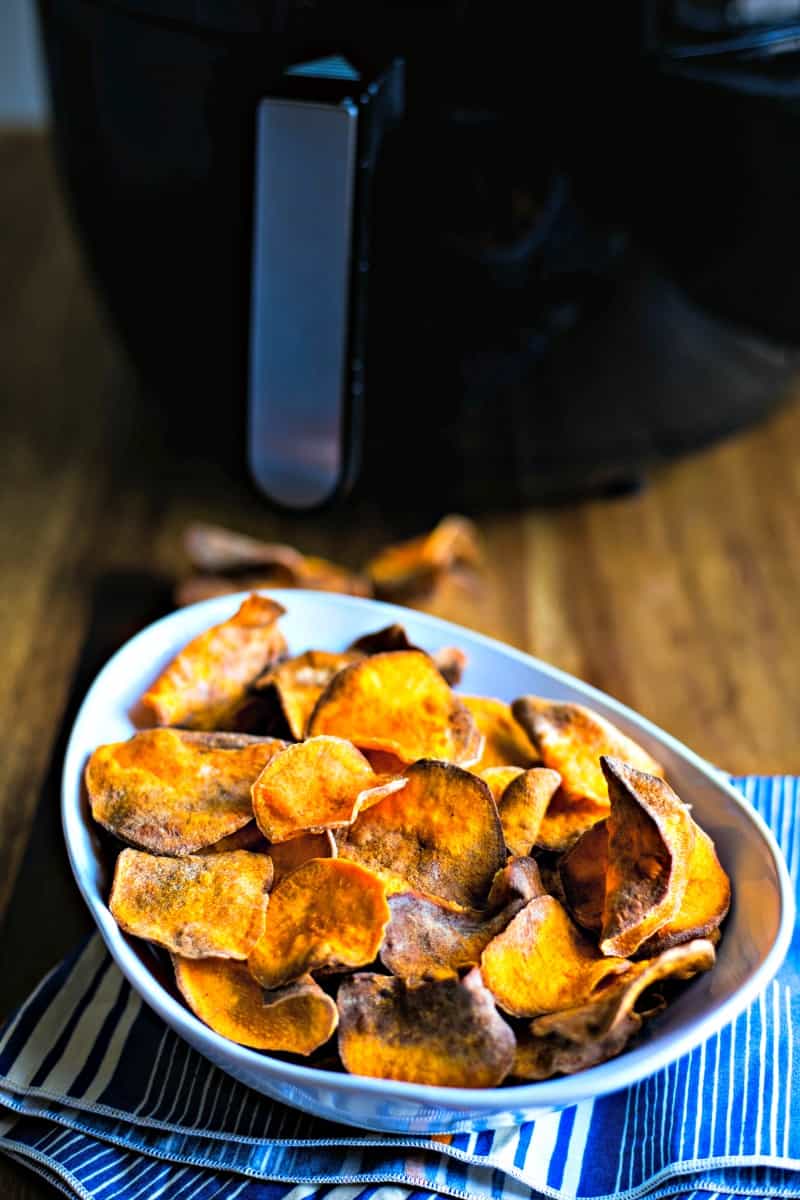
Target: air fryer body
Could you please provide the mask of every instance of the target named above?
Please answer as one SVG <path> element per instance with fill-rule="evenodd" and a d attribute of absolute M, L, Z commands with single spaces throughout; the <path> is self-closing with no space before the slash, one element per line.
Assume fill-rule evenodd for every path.
<path fill-rule="evenodd" d="M 382 23 L 367 5 L 192 3 L 187 0 L 40 0 L 59 163 L 90 267 L 143 385 L 168 415 L 177 440 L 244 472 L 253 460 L 254 323 L 273 337 L 272 356 L 260 357 L 271 403 L 257 435 L 293 476 L 292 394 L 315 397 L 314 374 L 295 373 L 286 344 L 298 321 L 278 298 L 253 309 L 265 268 L 258 255 L 258 223 L 282 191 L 265 178 L 306 190 L 314 170 L 286 183 L 275 138 L 264 144 L 264 100 L 286 97 L 286 68 L 335 54 L 358 72 L 352 94 L 326 92 L 321 103 L 358 107 L 361 83 L 381 80 L 399 58 L 405 75 L 402 111 L 381 112 L 366 171 L 354 176 L 346 284 L 338 417 L 325 410 L 342 452 L 315 504 L 354 483 L 400 505 L 427 495 L 467 508 L 525 503 L 625 484 L 649 464 L 738 428 L 774 404 L 794 369 L 800 337 L 800 242 L 794 218 L 800 196 L 793 58 L 753 64 L 716 50 L 711 58 L 665 20 L 643 30 L 642 20 L 671 6 L 614 6 L 614 13 L 537 12 L 537 38 L 523 38 L 515 5 L 384 5 Z M 307 254 L 308 286 L 295 288 L 293 304 L 330 300 Z M 285 403 L 277 363 L 294 379 Z M 265 144 L 274 155 L 259 187 Z M 277 500 L 306 503 L 292 488 Z M 334 353 L 327 385 L 340 369 Z"/>

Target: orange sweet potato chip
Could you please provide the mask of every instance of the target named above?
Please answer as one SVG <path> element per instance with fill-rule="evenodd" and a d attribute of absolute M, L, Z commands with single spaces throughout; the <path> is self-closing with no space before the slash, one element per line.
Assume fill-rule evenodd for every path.
<path fill-rule="evenodd" d="M 460 698 L 472 714 L 479 730 L 484 735 L 484 751 L 474 769 L 480 773 L 489 767 L 514 766 L 526 769 L 541 762 L 540 756 L 527 734 L 513 717 L 511 707 L 504 702 L 494 698 L 468 695 Z"/>
<path fill-rule="evenodd" d="M 360 973 L 342 982 L 337 997 L 340 1018 L 339 1051 L 346 1070 L 355 1074 L 441 1086 L 468 1087 L 490 1087 L 499 1085 L 511 1069 L 516 1044 L 513 1032 L 497 1012 L 490 992 L 483 986 L 478 970 L 472 970 L 462 981 L 453 978 L 413 983 L 397 977 Z"/>
<path fill-rule="evenodd" d="M 603 820 L 586 830 L 560 859 L 558 865 L 558 872 L 567 908 L 575 921 L 584 928 L 599 936 L 602 928 L 608 854 L 607 820 Z"/>
<path fill-rule="evenodd" d="M 376 654 L 350 665 L 335 675 L 319 699 L 308 723 L 307 736 L 326 734 L 347 738 L 360 748 L 387 751 L 410 763 L 428 756 L 469 766 L 481 756 L 482 739 L 469 712 L 454 695 L 428 656 L 419 651 L 400 651 Z"/>
<path fill-rule="evenodd" d="M 322 833 L 304 834 L 288 841 L 269 845 L 269 852 L 273 863 L 274 877 L 273 887 L 277 887 L 289 874 L 308 861 L 317 858 L 335 858 L 337 854 L 336 842 L 330 831 L 326 830 Z"/>
<path fill-rule="evenodd" d="M 110 911 L 121 928 L 126 932 L 153 942 L 186 958 L 212 957 L 245 959 L 261 935 L 272 877 L 272 866 L 269 856 L 240 851 L 204 856 L 188 856 L 178 859 L 151 855 L 137 850 L 126 849 L 118 856 L 109 904 Z"/>
<path fill-rule="evenodd" d="M 370 656 L 377 653 L 405 650 L 422 650 L 411 642 L 404 627 L 396 622 L 374 632 L 360 637 L 351 644 L 350 651 Z M 460 682 L 467 659 L 466 654 L 456 647 L 444 647 L 430 655 L 443 677 L 450 686 L 455 686 Z"/>
<path fill-rule="evenodd" d="M 279 740 L 229 733 L 211 733 L 166 729 L 141 731 L 125 742 L 102 745 L 90 756 L 85 776 L 94 819 L 123 840 L 154 853 L 180 855 L 195 852 L 246 826 L 254 818 L 249 789 L 271 757 L 287 744 Z"/>
<path fill-rule="evenodd" d="M 212 731 L 224 725 L 226 718 L 242 699 L 249 684 L 286 651 L 285 640 L 276 623 L 284 609 L 272 599 L 254 593 L 244 601 L 234 616 L 193 639 L 172 661 L 141 698 L 141 706 L 156 724 Z"/>
<path fill-rule="evenodd" d="M 620 1053 L 641 1027 L 645 1014 L 641 1012 L 642 995 L 656 983 L 668 978 L 684 979 L 712 967 L 715 959 L 713 946 L 706 940 L 695 940 L 685 945 L 665 951 L 658 957 L 632 964 L 624 973 L 607 983 L 585 1004 L 539 1017 L 532 1021 L 528 1031 L 520 1034 L 512 1074 L 519 1079 L 540 1080 L 556 1074 L 570 1074 L 598 1064 Z"/>
<path fill-rule="evenodd" d="M 289 746 L 271 759 L 254 783 L 252 789 L 253 808 L 259 828 L 271 842 L 283 842 L 307 832 L 318 833 L 324 830 L 350 825 L 361 808 L 404 786 L 404 779 L 387 780 L 375 774 L 369 762 L 359 750 L 343 738 L 321 735 Z"/>
<path fill-rule="evenodd" d="M 495 801 L 498 805 L 503 794 L 511 782 L 524 773 L 524 768 L 512 766 L 494 766 L 475 771 L 488 785 Z"/>
<path fill-rule="evenodd" d="M 532 900 L 515 916 L 508 926 L 489 943 L 482 954 L 481 965 L 484 980 L 502 1009 L 513 1015 L 524 1017 L 558 1010 L 578 1004 L 589 998 L 601 982 L 610 975 L 621 973 L 629 964 L 622 958 L 604 957 L 586 937 L 573 925 L 561 904 L 551 895 L 543 895 Z"/>
<path fill-rule="evenodd" d="M 458 969 L 477 965 L 484 948 L 533 897 L 542 893 L 537 866 L 532 859 L 513 859 L 509 865 L 497 873 L 489 897 L 489 911 L 462 908 L 413 892 L 391 895 L 388 901 L 392 916 L 384 937 L 381 960 L 391 972 L 405 977 L 430 978 L 452 975 Z"/>
<path fill-rule="evenodd" d="M 507 847 L 513 855 L 528 855 L 537 840 L 540 828 L 550 803 L 560 784 L 560 775 L 552 769 L 535 767 L 522 772 L 509 781 L 498 802 L 498 808 Z"/>
<path fill-rule="evenodd" d="M 192 1011 L 207 1025 L 223 1036 L 239 1044 L 257 1049 L 308 1055 L 328 1040 L 338 1025 L 338 1012 L 335 1002 L 307 975 L 288 986 L 272 992 L 265 992 L 251 976 L 245 964 L 214 958 L 194 960 L 173 956 L 177 986 Z"/>
<path fill-rule="evenodd" d="M 506 855 L 500 819 L 487 785 L 472 773 L 447 763 L 422 760 L 407 769 L 405 786 L 359 814 L 353 826 L 336 834 L 340 857 L 360 862 L 383 877 L 390 892 L 415 890 L 467 907 L 483 906 L 496 872 L 504 866 Z"/>
<path fill-rule="evenodd" d="M 444 518 L 430 533 L 384 548 L 367 563 L 366 570 L 379 597 L 390 599 L 402 599 L 432 588 L 438 575 L 461 565 L 479 567 L 483 561 L 478 533 L 473 523 L 463 517 L 452 515 Z"/>
<path fill-rule="evenodd" d="M 688 941 L 712 937 L 727 914 L 731 897 L 730 880 L 719 862 L 713 841 L 703 829 L 695 823 L 695 838 L 690 857 L 688 879 L 681 904 L 675 916 L 642 944 L 637 953 L 649 957 Z"/>
<path fill-rule="evenodd" d="M 277 988 L 315 970 L 336 970 L 356 968 L 372 962 L 379 950 L 390 915 L 382 883 L 373 873 L 353 863 L 335 859 L 314 859 L 297 868 L 273 890 L 263 934 L 250 955 L 249 968 L 253 976 L 264 988 Z"/>
<path fill-rule="evenodd" d="M 222 853 L 234 850 L 247 850 L 270 854 L 270 845 L 261 833 L 254 819 L 239 830 L 198 851 L 204 855 Z"/>
<path fill-rule="evenodd" d="M 254 687 L 259 690 L 271 687 L 275 689 L 292 735 L 298 741 L 304 737 L 307 724 L 319 697 L 335 674 L 344 667 L 360 659 L 363 655 L 353 652 L 335 653 L 317 650 L 311 650 L 294 658 L 289 659 L 270 669 L 257 679 Z"/>
<path fill-rule="evenodd" d="M 644 941 L 678 915 L 688 881 L 696 828 L 688 809 L 664 780 L 636 769 L 616 758 L 603 756 L 600 763 L 608 781 L 611 809 L 607 822 L 608 852 L 604 908 L 600 947 L 603 953 L 628 956 L 636 952 Z"/>

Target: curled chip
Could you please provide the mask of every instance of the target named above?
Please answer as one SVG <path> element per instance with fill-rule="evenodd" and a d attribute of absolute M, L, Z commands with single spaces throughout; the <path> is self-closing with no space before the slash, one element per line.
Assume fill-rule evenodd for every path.
<path fill-rule="evenodd" d="M 403 778 L 388 781 L 375 773 L 365 756 L 349 742 L 341 738 L 323 735 L 289 746 L 273 757 L 253 784 L 252 791 L 253 808 L 259 828 L 271 842 L 283 842 L 306 832 L 316 833 L 351 824 L 361 808 L 404 786 Z"/>
<path fill-rule="evenodd" d="M 396 622 L 369 634 L 364 635 L 353 642 L 349 648 L 351 652 L 357 652 L 370 656 L 377 653 L 405 650 L 419 650 L 426 653 L 411 642 L 404 627 Z M 445 680 L 451 686 L 455 686 L 460 682 L 466 662 L 466 654 L 456 647 L 443 647 L 439 651 L 433 652 L 430 656 Z"/>
<path fill-rule="evenodd" d="M 566 904 L 574 920 L 580 925 L 598 935 L 602 930 L 608 851 L 607 821 L 603 820 L 586 830 L 560 859 L 558 865 L 558 872 Z"/>
<path fill-rule="evenodd" d="M 212 844 L 203 848 L 198 852 L 204 855 L 222 853 L 237 850 L 249 850 L 269 854 L 270 850 L 269 844 L 261 833 L 255 821 L 251 821 L 236 832 L 226 836 Z"/>
<path fill-rule="evenodd" d="M 413 892 L 391 895 L 389 905 L 392 916 L 384 937 L 381 959 L 385 966 L 396 975 L 420 978 L 441 977 L 454 974 L 457 969 L 477 965 L 484 948 L 497 933 L 501 932 L 528 901 L 542 892 L 534 860 L 515 859 L 497 874 L 489 896 L 491 912 L 457 907 Z"/>
<path fill-rule="evenodd" d="M 637 1006 L 643 993 L 654 984 L 667 978 L 684 979 L 712 967 L 715 959 L 713 946 L 707 940 L 695 940 L 685 945 L 665 951 L 658 957 L 633 964 L 624 973 L 607 984 L 588 1003 L 539 1017 L 532 1021 L 528 1031 L 520 1034 L 512 1074 L 519 1079 L 542 1080 L 558 1073 L 569 1074 L 594 1066 L 620 1053 L 639 1030 L 651 1005 L 643 1013 Z M 656 1002 L 655 1011 L 662 1007 Z"/>
<path fill-rule="evenodd" d="M 375 871 L 386 881 L 388 891 L 420 891 L 466 907 L 483 906 L 496 872 L 505 865 L 506 853 L 498 812 L 486 784 L 470 772 L 446 763 L 422 760 L 407 769 L 405 787 L 361 812 L 353 826 L 336 835 L 340 858 L 352 859 Z"/>
<path fill-rule="evenodd" d="M 512 1030 L 497 1013 L 492 996 L 483 985 L 478 970 L 472 970 L 460 981 L 454 978 L 412 984 L 398 977 L 360 973 L 342 982 L 338 992 L 340 1057 L 347 1071 L 354 1074 L 433 1085 L 476 1088 L 497 1086 L 507 1075 L 514 1060 L 515 1040 Z"/>
<path fill-rule="evenodd" d="M 600 763 L 608 781 L 611 809 L 607 822 L 608 850 L 604 908 L 600 947 L 604 954 L 629 956 L 678 914 L 688 881 L 696 827 L 687 808 L 664 780 L 637 770 L 619 759 L 603 756 Z"/>
<path fill-rule="evenodd" d="M 94 819 L 124 841 L 155 853 L 181 855 L 200 850 L 239 830 L 253 820 L 250 788 L 270 758 L 287 744 L 279 740 L 229 733 L 210 733 L 165 729 L 141 731 L 125 742 L 108 744 L 98 748 L 89 759 L 85 776 Z"/>
<path fill-rule="evenodd" d="M 316 834 L 308 833 L 285 842 L 269 845 L 269 852 L 272 860 L 274 873 L 274 887 L 278 886 L 288 875 L 311 859 L 335 858 L 337 854 L 336 842 L 332 834 L 327 830 Z"/>
<path fill-rule="evenodd" d="M 350 652 L 338 653 L 316 650 L 311 650 L 294 658 L 289 659 L 268 670 L 255 682 L 254 687 L 259 690 L 274 688 L 292 735 L 298 741 L 304 737 L 307 723 L 319 697 L 335 674 L 344 667 L 362 658 L 360 654 Z"/>
<path fill-rule="evenodd" d="M 524 769 L 520 767 L 506 766 L 495 766 L 476 771 L 489 787 L 493 797 L 498 804 L 508 785 L 516 778 L 524 773 Z"/>
<path fill-rule="evenodd" d="M 254 978 L 265 988 L 277 988 L 315 969 L 334 970 L 355 968 L 372 962 L 379 951 L 390 913 L 380 880 L 372 873 L 356 864 L 336 859 L 314 859 L 297 868 L 273 890 L 263 934 L 250 955 L 249 968 Z"/>
<path fill-rule="evenodd" d="M 185 958 L 213 957 L 245 959 L 262 934 L 273 867 L 268 856 L 241 851 L 205 856 L 189 856 L 179 859 L 156 856 L 127 848 L 118 856 L 109 904 L 112 915 L 124 931 L 153 942 Z"/>
<path fill-rule="evenodd" d="M 428 757 L 468 765 L 480 758 L 482 739 L 469 712 L 454 695 L 428 656 L 419 651 L 399 651 L 376 654 L 350 665 L 335 675 L 319 699 L 308 723 L 307 736 L 326 734 L 347 738 L 360 748 L 387 751 L 409 763 Z"/>
<path fill-rule="evenodd" d="M 265 992 L 250 975 L 246 965 L 216 958 L 194 960 L 173 956 L 177 986 L 190 1008 L 204 1023 L 221 1035 L 239 1044 L 257 1049 L 308 1055 L 331 1037 L 338 1024 L 338 1011 L 335 1003 L 310 976 L 305 976 L 294 983 L 273 992 Z"/>
<path fill-rule="evenodd" d="M 561 904 L 549 894 L 532 899 L 488 945 L 483 952 L 481 962 L 483 977 L 502 1009 L 515 1016 L 533 1016 L 570 1007 L 585 1001 L 606 977 L 623 972 L 629 964 L 623 958 L 603 957 L 591 942 L 573 925 Z"/>
<path fill-rule="evenodd" d="M 391 599 L 401 599 L 430 590 L 435 584 L 437 576 L 458 566 L 481 567 L 482 555 L 478 533 L 473 523 L 462 516 L 451 515 L 442 519 L 433 530 L 426 534 L 385 548 L 367 563 L 366 570 L 379 597 Z"/>
<path fill-rule="evenodd" d="M 690 857 L 688 879 L 681 904 L 675 916 L 642 944 L 637 953 L 649 956 L 698 938 L 712 937 L 727 914 L 731 898 L 730 880 L 719 862 L 713 842 L 706 832 L 694 822 L 695 838 Z"/>
<path fill-rule="evenodd" d="M 514 777 L 504 789 L 498 802 L 498 808 L 507 847 L 512 854 L 523 856 L 528 854 L 536 842 L 542 822 L 551 800 L 560 785 L 560 774 L 548 768 L 531 768 Z"/>
<path fill-rule="evenodd" d="M 197 636 L 177 655 L 141 698 L 141 706 L 157 724 L 207 730 L 223 727 L 226 719 L 242 700 L 249 684 L 285 652 L 286 643 L 275 622 L 285 610 L 275 601 L 254 593 L 247 598 L 233 617 Z"/>
<path fill-rule="evenodd" d="M 514 718 L 510 705 L 495 698 L 469 695 L 460 698 L 472 714 L 479 730 L 484 737 L 484 749 L 480 760 L 473 769 L 481 773 L 488 768 L 514 766 L 526 769 L 541 762 L 541 757 L 527 734 Z"/>
<path fill-rule="evenodd" d="M 555 702 L 534 697 L 525 697 L 515 701 L 511 708 L 515 717 L 532 739 L 545 765 L 559 772 L 562 778 L 561 787 L 554 798 L 540 831 L 540 845 L 551 850 L 564 850 L 587 828 L 606 816 L 609 810 L 608 789 L 599 761 L 601 755 L 617 756 L 636 768 L 663 777 L 663 769 L 643 749 L 599 715 L 577 704 Z"/>

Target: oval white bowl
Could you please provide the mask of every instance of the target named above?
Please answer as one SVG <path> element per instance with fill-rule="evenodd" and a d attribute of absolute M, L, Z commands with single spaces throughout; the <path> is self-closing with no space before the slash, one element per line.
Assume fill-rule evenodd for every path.
<path fill-rule="evenodd" d="M 634 737 L 665 765 L 669 780 L 713 838 L 733 885 L 733 902 L 714 970 L 691 982 L 665 1013 L 652 1021 L 638 1045 L 614 1060 L 571 1076 L 533 1084 L 483 1090 L 440 1088 L 340 1074 L 283 1061 L 232 1043 L 209 1029 L 157 980 L 135 943 L 118 929 L 106 905 L 104 861 L 87 810 L 82 781 L 86 759 L 98 744 L 125 739 L 135 731 L 129 713 L 146 687 L 181 647 L 198 633 L 232 615 L 244 596 L 219 597 L 178 611 L 144 629 L 117 652 L 98 675 L 83 703 L 69 739 L 63 772 L 62 811 L 65 837 L 75 879 L 113 957 L 131 984 L 164 1021 L 217 1066 L 265 1095 L 330 1119 L 370 1129 L 413 1135 L 470 1130 L 518 1123 L 551 1110 L 627 1087 L 674 1060 L 713 1034 L 747 1006 L 777 971 L 787 951 L 794 923 L 793 893 L 784 861 L 770 831 L 745 800 L 715 769 L 666 733 L 615 700 L 559 670 L 496 641 L 447 622 L 393 605 L 327 593 L 275 589 L 268 592 L 288 608 L 282 624 L 293 654 L 310 647 L 340 651 L 358 636 L 394 621 L 403 622 L 412 640 L 428 650 L 456 644 L 470 656 L 460 690 L 510 700 L 528 693 L 588 704 Z"/>

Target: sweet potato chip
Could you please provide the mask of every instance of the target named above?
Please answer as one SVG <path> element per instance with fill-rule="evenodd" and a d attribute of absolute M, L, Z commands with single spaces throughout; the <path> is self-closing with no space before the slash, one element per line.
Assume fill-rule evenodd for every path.
<path fill-rule="evenodd" d="M 541 757 L 526 733 L 513 717 L 510 705 L 491 697 L 467 695 L 460 697 L 473 716 L 479 731 L 484 735 L 484 751 L 474 769 L 481 774 L 489 767 L 514 766 L 526 769 L 541 762 Z"/>
<path fill-rule="evenodd" d="M 348 739 L 360 748 L 388 751 L 409 763 L 428 757 L 468 765 L 480 758 L 482 739 L 469 712 L 454 695 L 428 656 L 419 651 L 400 651 L 376 654 L 350 665 L 335 675 L 319 699 L 308 723 L 307 736 L 330 734 Z"/>
<path fill-rule="evenodd" d="M 483 985 L 478 970 L 472 970 L 460 981 L 454 978 L 414 983 L 396 977 L 359 973 L 341 984 L 337 998 L 340 1017 L 339 1052 L 346 1070 L 354 1074 L 440 1086 L 467 1087 L 490 1087 L 499 1085 L 511 1069 L 516 1042 L 512 1030 L 497 1013 L 492 996 Z"/>
<path fill-rule="evenodd" d="M 289 746 L 271 759 L 254 783 L 252 789 L 253 808 L 259 828 L 272 843 L 283 842 L 304 833 L 314 833 L 350 825 L 361 808 L 404 786 L 404 779 L 388 780 L 376 775 L 367 759 L 349 742 L 341 738 L 322 735 Z"/>
<path fill-rule="evenodd" d="M 515 1016 L 533 1016 L 558 1010 L 578 1004 L 589 998 L 600 983 L 610 975 L 621 973 L 629 965 L 623 958 L 603 957 L 591 942 L 573 925 L 564 909 L 553 896 L 543 895 L 532 900 L 516 915 L 507 927 L 490 942 L 483 952 L 481 962 L 483 977 L 502 1009 Z"/>
<path fill-rule="evenodd" d="M 302 835 L 285 842 L 269 845 L 269 852 L 273 863 L 274 877 L 273 887 L 277 887 L 289 874 L 308 861 L 317 858 L 335 858 L 337 854 L 336 842 L 332 834 L 327 830 L 322 833 Z"/>
<path fill-rule="evenodd" d="M 224 853 L 235 850 L 247 850 L 270 854 L 270 845 L 261 833 L 254 819 L 239 830 L 200 850 L 199 853 L 205 854 L 213 854 Z"/>
<path fill-rule="evenodd" d="M 314 859 L 302 865 L 286 877 L 273 891 L 263 934 L 250 955 L 249 968 L 254 978 L 264 987 L 276 988 L 315 970 L 351 969 L 371 963 L 378 953 L 390 915 L 381 881 L 371 872 L 356 864 L 338 859 Z"/>
<path fill-rule="evenodd" d="M 603 953 L 629 956 L 678 914 L 688 881 L 696 828 L 688 809 L 664 780 L 636 769 L 616 758 L 602 756 L 601 765 L 608 782 L 611 808 L 607 823 L 608 853 L 603 921 L 600 947 Z"/>
<path fill-rule="evenodd" d="M 401 599 L 426 590 L 434 584 L 437 575 L 460 565 L 467 565 L 474 568 L 481 565 L 482 555 L 478 533 L 473 523 L 462 516 L 445 516 L 430 533 L 384 548 L 367 563 L 366 570 L 379 597 L 390 599 Z"/>
<path fill-rule="evenodd" d="M 270 669 L 257 679 L 254 686 L 258 691 L 271 687 L 275 689 L 292 735 L 298 741 L 304 737 L 309 718 L 320 696 L 334 675 L 344 667 L 360 659 L 362 655 L 356 652 L 333 653 L 325 651 L 311 650 L 294 658 L 289 659 Z"/>
<path fill-rule="evenodd" d="M 520 767 L 506 766 L 495 766 L 475 771 L 489 787 L 496 804 L 498 804 L 504 792 L 511 782 L 524 773 L 524 769 Z"/>
<path fill-rule="evenodd" d="M 496 874 L 490 893 L 490 911 L 460 908 L 413 892 L 392 895 L 388 900 L 392 916 L 386 931 L 380 957 L 385 966 L 395 974 L 406 977 L 427 978 L 443 977 L 454 974 L 457 969 L 478 965 L 484 948 L 535 895 L 541 894 L 538 870 L 533 859 L 516 859 Z"/>
<path fill-rule="evenodd" d="M 244 696 L 248 685 L 285 652 L 286 642 L 276 623 L 284 608 L 273 600 L 254 593 L 244 601 L 234 616 L 193 639 L 172 661 L 141 698 L 141 707 L 157 724 L 205 730 L 213 730 L 224 726 L 226 718 Z"/>
<path fill-rule="evenodd" d="M 340 858 L 351 859 L 377 872 L 385 880 L 389 892 L 416 890 L 467 907 L 483 906 L 496 872 L 505 865 L 506 853 L 499 816 L 487 785 L 472 773 L 447 763 L 422 760 L 406 770 L 406 786 L 361 812 L 354 824 L 336 835 Z"/>
<path fill-rule="evenodd" d="M 137 850 L 124 849 L 117 859 L 109 906 L 118 925 L 126 932 L 153 942 L 185 958 L 215 957 L 245 959 L 262 934 L 272 876 L 272 865 L 269 856 L 240 851 L 204 856 L 189 856 L 179 859 L 151 855 Z"/>
<path fill-rule="evenodd" d="M 713 966 L 715 959 L 713 946 L 706 940 L 697 940 L 664 952 L 658 957 L 632 964 L 625 972 L 600 989 L 592 1000 L 585 1004 L 539 1017 L 532 1021 L 528 1031 L 518 1034 L 518 1044 L 512 1074 L 518 1079 L 541 1080 L 556 1074 L 570 1074 L 599 1064 L 619 1054 L 639 1031 L 645 1017 L 663 1008 L 663 1000 L 654 1004 L 642 999 L 644 993 L 656 983 L 666 979 L 686 979 Z"/>
<path fill-rule="evenodd" d="M 648 957 L 689 941 L 712 937 L 728 912 L 731 897 L 730 880 L 719 862 L 713 841 L 703 829 L 694 823 L 695 837 L 689 863 L 688 879 L 681 904 L 676 915 L 639 947 L 638 953 Z"/>
<path fill-rule="evenodd" d="M 607 820 L 603 820 L 586 830 L 560 859 L 558 865 L 558 872 L 567 908 L 575 921 L 584 928 L 599 936 L 602 928 L 608 854 Z"/>
<path fill-rule="evenodd" d="M 354 641 L 348 649 L 353 652 L 369 656 L 378 653 L 405 650 L 422 650 L 411 642 L 404 627 L 396 622 L 369 634 L 364 635 Z M 466 653 L 455 647 L 444 647 L 430 655 L 440 673 L 450 686 L 455 686 L 460 682 L 467 659 Z"/>
<path fill-rule="evenodd" d="M 85 777 L 94 819 L 123 840 L 154 853 L 180 855 L 200 850 L 239 830 L 253 820 L 250 788 L 270 758 L 287 744 L 279 740 L 229 733 L 210 733 L 156 728 L 138 733 L 127 741 L 100 746 L 88 761 Z"/>
<path fill-rule="evenodd" d="M 576 704 L 555 702 L 534 697 L 525 697 L 515 701 L 512 707 L 513 714 L 536 746 L 544 765 L 558 771 L 562 778 L 561 787 L 554 797 L 540 831 L 539 845 L 557 851 L 564 850 L 586 829 L 605 817 L 609 812 L 608 789 L 599 761 L 601 755 L 617 756 L 636 768 L 663 777 L 663 769 L 644 750 L 605 719 L 588 709 Z"/>
<path fill-rule="evenodd" d="M 307 1055 L 325 1043 L 332 1035 L 338 1025 L 338 1011 L 335 1003 L 308 975 L 277 991 L 266 992 L 253 979 L 245 964 L 214 958 L 194 960 L 173 956 L 177 986 L 190 1008 L 204 1023 L 221 1035 L 239 1044 L 257 1049 Z"/>
<path fill-rule="evenodd" d="M 521 856 L 529 854 L 537 839 L 542 822 L 551 800 L 560 784 L 560 775 L 552 769 L 533 767 L 519 774 L 508 783 L 500 797 L 498 808 L 507 847 L 512 854 Z"/>

